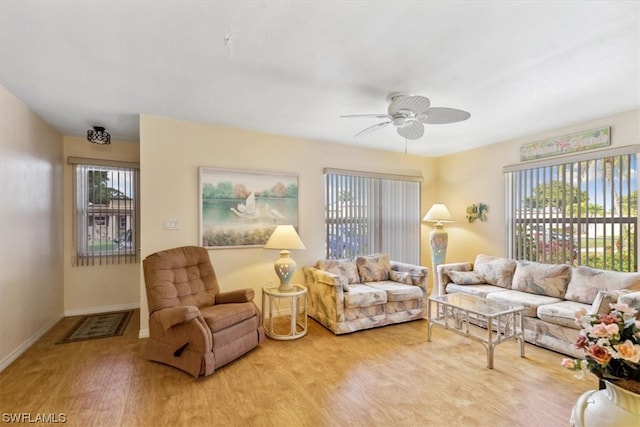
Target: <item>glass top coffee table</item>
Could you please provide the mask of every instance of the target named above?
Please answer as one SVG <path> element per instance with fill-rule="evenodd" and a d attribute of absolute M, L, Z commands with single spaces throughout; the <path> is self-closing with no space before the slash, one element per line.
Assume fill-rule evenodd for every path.
<path fill-rule="evenodd" d="M 524 358 L 524 347 L 523 316 L 524 306 L 517 304 L 510 304 L 488 300 L 475 296 L 462 293 L 453 293 L 429 298 L 429 303 L 427 307 L 428 333 L 428 341 L 431 342 L 432 329 L 433 325 L 438 325 L 469 338 L 480 342 L 485 346 L 487 353 L 487 367 L 493 370 L 493 362 L 494 350 L 497 345 L 507 340 L 516 339 L 520 346 L 520 355 Z M 486 327 L 486 332 L 479 328 L 469 328 L 470 324 L 478 326 Z M 435 312 L 431 309 L 434 305 Z"/>

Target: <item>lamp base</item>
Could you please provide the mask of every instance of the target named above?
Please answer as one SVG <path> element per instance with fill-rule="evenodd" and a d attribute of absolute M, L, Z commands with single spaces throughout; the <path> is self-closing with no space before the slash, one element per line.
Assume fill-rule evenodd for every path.
<path fill-rule="evenodd" d="M 289 292 L 294 290 L 294 286 L 291 284 L 291 280 L 296 270 L 296 264 L 294 260 L 290 256 L 290 252 L 287 250 L 282 250 L 280 253 L 280 258 L 275 262 L 274 267 L 275 271 L 278 276 L 280 280 L 280 285 L 278 288 L 278 292 Z"/>
<path fill-rule="evenodd" d="M 443 264 L 445 260 L 448 242 L 448 233 L 442 228 L 442 224 L 438 227 L 436 224 L 436 228 L 430 233 L 430 241 L 432 261 L 433 264 Z"/>

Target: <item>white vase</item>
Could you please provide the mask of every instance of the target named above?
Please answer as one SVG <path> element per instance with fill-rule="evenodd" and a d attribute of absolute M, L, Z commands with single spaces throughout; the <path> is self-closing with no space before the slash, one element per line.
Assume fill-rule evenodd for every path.
<path fill-rule="evenodd" d="M 628 427 L 636 427 L 640 426 L 640 394 L 632 392 L 607 381 L 604 381 L 605 385 L 605 389 L 588 391 L 581 395 L 573 408 L 570 422 L 572 427 Z"/>

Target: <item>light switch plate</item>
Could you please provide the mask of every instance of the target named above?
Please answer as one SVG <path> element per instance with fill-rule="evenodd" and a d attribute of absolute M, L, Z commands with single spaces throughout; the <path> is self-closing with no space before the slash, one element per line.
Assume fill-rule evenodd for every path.
<path fill-rule="evenodd" d="M 181 223 L 179 219 L 164 219 L 163 222 L 163 228 L 166 230 L 180 230 L 181 228 Z"/>

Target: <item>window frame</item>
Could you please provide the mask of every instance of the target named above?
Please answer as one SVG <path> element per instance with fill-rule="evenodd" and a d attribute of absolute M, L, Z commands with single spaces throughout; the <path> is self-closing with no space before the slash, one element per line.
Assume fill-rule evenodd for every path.
<path fill-rule="evenodd" d="M 506 252 L 509 258 L 587 266 L 618 271 L 638 271 L 638 205 L 637 194 L 640 187 L 639 162 L 640 145 L 631 145 L 603 150 L 599 150 L 512 165 L 503 168 L 505 180 Z M 621 209 L 626 198 L 626 210 Z M 604 246 L 595 247 L 596 243 Z"/>
<path fill-rule="evenodd" d="M 73 208 L 73 246 L 72 265 L 77 266 L 87 266 L 111 264 L 126 264 L 139 262 L 139 252 L 140 221 L 139 206 L 140 184 L 140 170 L 139 163 L 75 157 L 69 157 L 67 163 L 72 166 Z M 130 182 L 127 182 L 126 191 L 128 195 L 123 198 L 110 198 L 108 204 L 95 206 L 89 200 L 88 192 L 90 185 L 84 182 L 90 172 L 112 172 L 118 174 L 130 174 Z M 97 248 L 89 249 L 88 239 L 89 234 L 94 234 L 90 231 L 90 227 L 96 226 L 100 228 L 100 236 Z M 125 227 L 124 234 L 121 226 L 123 217 L 130 227 Z M 109 241 L 109 248 L 104 246 Z M 103 239 L 102 233 L 107 233 Z M 114 205 L 113 200 L 119 201 Z"/>
<path fill-rule="evenodd" d="M 382 252 L 388 253 L 392 259 L 412 264 L 420 264 L 421 237 L 420 233 L 421 217 L 421 198 L 423 178 L 421 176 L 388 174 L 329 168 L 324 168 L 325 203 L 325 256 L 329 259 L 352 258 L 359 255 L 366 255 Z M 403 219 L 406 208 L 415 210 L 413 218 Z M 391 238 L 399 233 L 405 237 L 400 245 Z M 346 225 L 352 229 L 354 233 L 345 232 Z M 344 199 L 346 190 L 350 200 Z M 398 209 L 404 203 L 404 209 Z M 336 237 L 337 233 L 341 234 L 340 238 Z"/>

